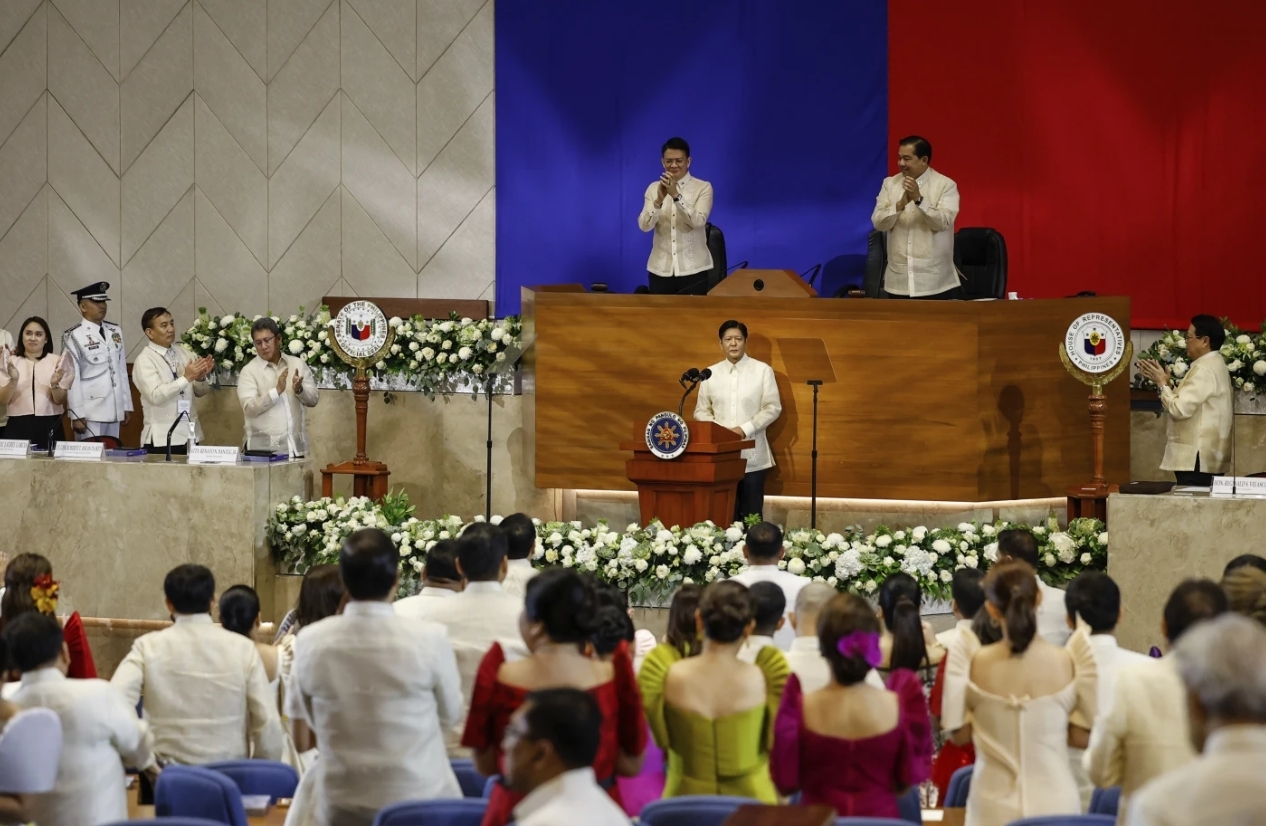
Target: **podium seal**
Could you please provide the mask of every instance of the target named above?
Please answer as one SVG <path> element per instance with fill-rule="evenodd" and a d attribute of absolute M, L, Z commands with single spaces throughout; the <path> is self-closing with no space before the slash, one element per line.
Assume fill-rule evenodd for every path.
<path fill-rule="evenodd" d="M 671 460 L 681 455 L 685 450 L 689 441 L 689 429 L 685 420 L 673 411 L 663 411 L 651 417 L 645 431 L 646 446 L 658 459 Z"/>
<path fill-rule="evenodd" d="M 1102 313 L 1087 313 L 1074 320 L 1067 330 L 1064 346 L 1065 363 L 1087 374 L 1098 375 L 1111 371 L 1129 357 L 1126 353 L 1127 337 L 1118 323 L 1109 316 Z"/>

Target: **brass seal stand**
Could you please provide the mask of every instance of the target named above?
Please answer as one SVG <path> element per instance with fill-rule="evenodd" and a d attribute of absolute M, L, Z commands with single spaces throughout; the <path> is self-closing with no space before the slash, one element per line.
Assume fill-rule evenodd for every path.
<path fill-rule="evenodd" d="M 1068 373 L 1092 389 L 1088 401 L 1093 460 L 1093 477 L 1089 483 L 1070 487 L 1067 494 L 1067 516 L 1069 520 L 1084 517 L 1096 518 L 1107 523 L 1107 496 L 1119 489 L 1116 485 L 1108 486 L 1104 474 L 1104 439 L 1106 412 L 1106 398 L 1103 387 L 1119 376 L 1132 361 L 1134 349 L 1132 342 L 1127 342 L 1123 358 L 1108 372 L 1101 374 L 1089 373 L 1075 366 L 1068 356 L 1065 345 L 1061 342 L 1059 346 L 1059 355 Z"/>

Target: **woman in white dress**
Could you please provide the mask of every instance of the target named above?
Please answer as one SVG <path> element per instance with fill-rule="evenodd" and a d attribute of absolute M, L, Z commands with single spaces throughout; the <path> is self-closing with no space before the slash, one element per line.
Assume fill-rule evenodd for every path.
<path fill-rule="evenodd" d="M 1065 649 L 1037 637 L 1037 608 L 1041 598 L 1034 570 L 1023 562 L 998 564 L 984 580 L 988 611 L 1005 634 L 1002 641 L 983 647 L 975 635 L 965 630 L 951 646 L 946 667 L 942 724 L 955 744 L 975 743 L 976 761 L 967 805 L 966 826 L 1002 826 L 1024 817 L 1081 813 L 1080 794 L 1069 764 L 1068 746 L 1085 748 L 1096 709 L 1096 676 L 1093 652 L 1083 630 L 1073 635 Z"/>

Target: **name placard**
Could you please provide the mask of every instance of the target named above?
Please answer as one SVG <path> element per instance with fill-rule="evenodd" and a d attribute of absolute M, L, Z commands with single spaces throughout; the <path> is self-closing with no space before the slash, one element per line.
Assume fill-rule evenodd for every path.
<path fill-rule="evenodd" d="M 1266 478 L 1244 477 L 1214 477 L 1211 494 L 1215 496 L 1228 496 L 1259 497 L 1266 498 Z"/>
<path fill-rule="evenodd" d="M 234 446 L 192 445 L 189 450 L 188 459 L 188 464 L 234 464 L 238 463 L 240 448 Z"/>
<path fill-rule="evenodd" d="M 30 442 L 25 440 L 7 439 L 0 439 L 0 457 L 15 458 L 28 458 L 30 451 Z"/>
<path fill-rule="evenodd" d="M 105 445 L 100 442 L 80 442 L 58 441 L 54 450 L 54 458 L 78 461 L 99 461 L 103 458 Z"/>

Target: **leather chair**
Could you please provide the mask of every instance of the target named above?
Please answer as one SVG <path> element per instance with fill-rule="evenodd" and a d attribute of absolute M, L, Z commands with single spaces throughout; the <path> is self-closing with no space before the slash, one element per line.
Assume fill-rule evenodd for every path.
<path fill-rule="evenodd" d="M 1007 253 L 1005 239 L 996 229 L 984 227 L 965 227 L 955 232 L 954 245 L 954 263 L 963 277 L 962 286 L 966 298 L 1005 298 L 1007 281 Z"/>
<path fill-rule="evenodd" d="M 863 283 L 863 290 L 867 298 L 877 298 L 881 297 L 885 271 L 887 266 L 886 233 L 874 230 L 868 232 L 865 272 Z"/>
<path fill-rule="evenodd" d="M 707 285 L 709 291 L 728 275 L 726 245 L 724 235 L 720 228 L 711 223 L 705 225 L 706 243 L 713 261 L 713 266 L 709 273 Z"/>

